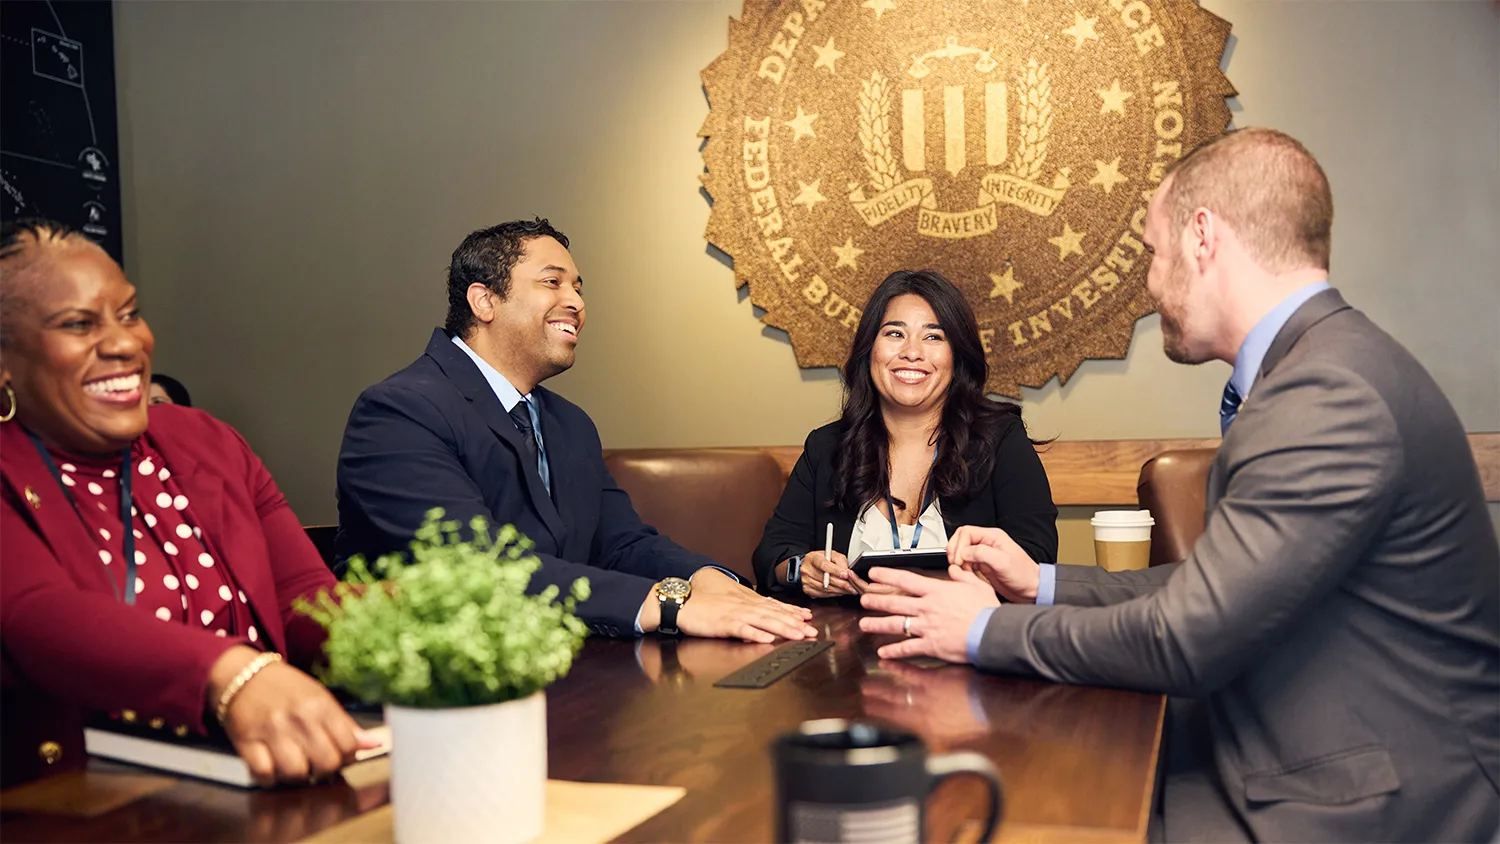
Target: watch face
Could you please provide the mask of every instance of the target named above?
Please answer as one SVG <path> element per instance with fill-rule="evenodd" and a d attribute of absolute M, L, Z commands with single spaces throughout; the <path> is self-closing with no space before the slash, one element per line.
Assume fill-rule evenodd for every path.
<path fill-rule="evenodd" d="M 686 599 L 690 595 L 691 587 L 689 581 L 679 578 L 668 578 L 658 583 L 658 593 L 663 599 L 676 600 Z"/>

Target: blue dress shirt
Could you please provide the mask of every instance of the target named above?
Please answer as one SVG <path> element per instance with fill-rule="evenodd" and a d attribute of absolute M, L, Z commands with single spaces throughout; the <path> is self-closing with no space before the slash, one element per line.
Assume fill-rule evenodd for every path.
<path fill-rule="evenodd" d="M 1230 382 L 1243 400 L 1249 397 L 1263 360 L 1275 338 L 1294 313 L 1313 296 L 1332 288 L 1328 281 L 1320 281 L 1305 286 L 1291 294 L 1259 320 L 1244 339 L 1237 353 Z M 1052 564 L 1039 564 L 1039 581 L 1035 604 L 1048 607 L 1054 603 L 1056 584 L 1056 566 Z M 977 616 L 966 638 L 966 649 L 970 662 L 975 662 L 985 626 L 996 608 L 987 608 Z"/>

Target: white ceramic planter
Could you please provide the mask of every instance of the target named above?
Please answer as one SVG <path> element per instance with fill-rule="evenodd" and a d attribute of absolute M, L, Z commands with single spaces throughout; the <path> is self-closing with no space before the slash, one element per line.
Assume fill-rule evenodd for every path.
<path fill-rule="evenodd" d="M 547 744 L 545 693 L 539 692 L 525 699 L 486 706 L 443 709 L 416 709 L 387 705 L 384 714 L 392 734 L 391 783 L 396 844 L 467 844 L 518 844 L 538 838 L 544 829 Z"/>

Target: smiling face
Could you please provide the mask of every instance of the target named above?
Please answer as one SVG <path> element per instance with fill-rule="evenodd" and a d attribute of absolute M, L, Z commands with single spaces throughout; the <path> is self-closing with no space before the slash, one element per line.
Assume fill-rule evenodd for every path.
<path fill-rule="evenodd" d="M 943 405 L 953 378 L 953 354 L 945 333 L 929 303 L 917 294 L 904 294 L 891 299 L 870 355 L 870 374 L 884 409 L 929 412 Z"/>
<path fill-rule="evenodd" d="M 1144 242 L 1152 255 L 1146 282 L 1148 294 L 1155 300 L 1160 318 L 1165 354 L 1172 362 L 1198 364 L 1211 359 L 1212 328 L 1206 325 L 1211 304 L 1206 299 L 1208 287 L 1203 278 L 1196 275 L 1191 236 L 1187 230 L 1175 231 L 1169 207 L 1171 177 L 1158 190 L 1148 206 Z"/>
<path fill-rule="evenodd" d="M 581 277 L 568 250 L 552 237 L 535 237 L 525 243 L 525 252 L 511 271 L 509 287 L 503 299 L 482 285 L 471 285 L 470 295 L 476 317 L 480 323 L 478 330 L 486 333 L 489 346 L 500 356 L 502 373 L 525 383 L 512 384 L 526 393 L 538 383 L 570 368 L 575 361 L 577 344 L 586 319 Z"/>
<path fill-rule="evenodd" d="M 113 260 L 99 247 L 75 238 L 62 243 L 32 245 L 42 252 L 5 284 L 5 343 L 0 349 L 0 378 L 15 391 L 18 419 L 47 443 L 79 454 L 102 455 L 121 449 L 146 431 L 150 361 L 155 341 L 136 304 L 136 291 Z"/>

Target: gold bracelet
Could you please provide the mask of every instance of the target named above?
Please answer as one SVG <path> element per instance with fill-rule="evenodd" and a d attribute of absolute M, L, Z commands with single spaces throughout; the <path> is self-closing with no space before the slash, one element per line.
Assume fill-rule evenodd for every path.
<path fill-rule="evenodd" d="M 274 652 L 267 652 L 259 655 L 249 662 L 231 681 L 220 696 L 215 712 L 217 720 L 222 724 L 226 717 L 228 708 L 246 683 L 269 664 L 282 661 L 281 654 Z"/>

